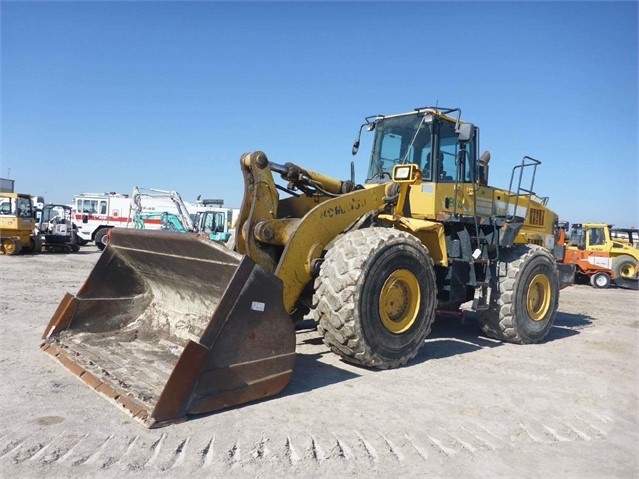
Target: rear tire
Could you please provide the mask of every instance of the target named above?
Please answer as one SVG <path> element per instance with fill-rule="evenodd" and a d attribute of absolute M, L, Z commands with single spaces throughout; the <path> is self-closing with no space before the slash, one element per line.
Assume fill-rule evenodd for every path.
<path fill-rule="evenodd" d="M 96 245 L 100 250 L 104 250 L 106 248 L 107 244 L 107 234 L 109 230 L 109 228 L 100 228 L 96 233 L 94 239 L 94 241 Z"/>
<path fill-rule="evenodd" d="M 41 253 L 43 244 L 42 239 L 39 235 L 32 237 L 33 245 L 33 254 L 39 254 Z"/>
<path fill-rule="evenodd" d="M 612 259 L 612 268 L 616 278 L 621 278 L 627 280 L 637 280 L 637 260 L 629 255 L 621 255 Z"/>
<path fill-rule="evenodd" d="M 426 247 L 414 236 L 397 230 L 384 228 L 368 228 L 350 232 L 337 239 L 326 255 L 315 283 L 312 317 L 318 322 L 318 329 L 328 347 L 347 361 L 359 365 L 384 369 L 401 366 L 415 356 L 429 333 L 435 315 L 436 295 L 436 282 L 433 263 Z"/>
<path fill-rule="evenodd" d="M 594 287 L 600 289 L 605 289 L 610 287 L 611 282 L 611 278 L 607 273 L 603 272 L 598 272 L 590 277 L 590 284 Z"/>
<path fill-rule="evenodd" d="M 35 235 L 36 236 L 31 236 L 28 244 L 23 245 L 22 252 L 32 254 L 40 253 L 42 246 L 41 240 L 39 236 Z"/>
<path fill-rule="evenodd" d="M 499 274 L 494 274 L 491 283 L 492 291 L 488 310 L 478 311 L 478 319 L 484 333 L 491 337 L 509 342 L 520 344 L 528 344 L 541 341 L 552 327 L 556 314 L 559 296 L 559 281 L 555 263 L 551 255 L 544 249 L 535 245 L 519 245 L 500 251 L 500 259 L 497 270 Z"/>

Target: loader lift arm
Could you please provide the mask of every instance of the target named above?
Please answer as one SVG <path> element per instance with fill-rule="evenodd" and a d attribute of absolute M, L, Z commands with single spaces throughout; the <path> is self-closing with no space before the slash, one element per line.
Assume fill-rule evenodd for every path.
<path fill-rule="evenodd" d="M 242 155 L 241 163 L 245 186 L 244 200 L 238 218 L 236 229 L 236 251 L 253 259 L 263 268 L 282 280 L 284 288 L 284 307 L 289 313 L 293 311 L 303 290 L 316 273 L 317 262 L 322 256 L 327 245 L 361 217 L 384 207 L 386 185 L 379 185 L 365 189 L 348 181 L 342 181 L 310 171 L 291 163 L 283 165 L 271 163 L 262 151 Z M 283 180 L 288 182 L 287 188 L 276 185 L 273 172 L 280 174 Z M 278 188 L 293 194 L 289 198 L 279 199 Z M 296 189 L 303 193 L 295 195 Z"/>

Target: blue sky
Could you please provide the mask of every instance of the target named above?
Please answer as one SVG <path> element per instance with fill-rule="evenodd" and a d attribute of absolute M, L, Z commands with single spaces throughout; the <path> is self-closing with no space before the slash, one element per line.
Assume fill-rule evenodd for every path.
<path fill-rule="evenodd" d="M 18 191 L 45 196 L 46 201 L 69 203 L 77 192 L 131 191 L 134 186 L 176 190 L 189 202 L 199 196 L 225 199 L 226 206 L 239 207 L 244 189 L 238 161 L 243 152 L 261 149 L 276 163 L 295 162 L 310 169 L 345 179 L 349 177 L 352 144 L 365 115 L 400 113 L 428 105 L 462 108 L 462 118 L 481 127 L 481 149 L 492 152 L 490 184 L 507 188 L 512 168 L 525 154 L 543 161 L 537 173 L 535 189 L 563 219 L 573 222 L 596 221 L 639 227 L 638 159 L 638 2 L 19 2 L 1 1 L 2 132 L 0 176 L 14 178 Z M 357 180 L 364 181 L 371 138 L 366 136 L 355 159 Z"/>

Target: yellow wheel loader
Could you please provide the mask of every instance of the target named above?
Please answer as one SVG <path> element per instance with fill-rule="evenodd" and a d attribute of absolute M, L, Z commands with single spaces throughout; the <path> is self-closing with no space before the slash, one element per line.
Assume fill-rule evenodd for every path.
<path fill-rule="evenodd" d="M 295 321 L 314 318 L 326 344 L 348 362 L 368 367 L 391 368 L 403 365 L 417 354 L 430 330 L 437 309 L 455 309 L 471 299 L 485 334 L 515 343 L 532 343 L 542 340 L 553 325 L 561 284 L 572 279 L 574 271 L 557 270 L 554 238 L 558 230 L 557 216 L 532 191 L 538 161 L 526 157 L 513 171 L 508 191 L 488 186 L 488 153 L 479 157 L 479 128 L 460 120 L 460 110 L 427 107 L 403 114 L 367 118 L 363 127 L 375 133 L 367 178 L 363 185 L 334 179 L 292 163 L 278 164 L 259 151 L 242 155 L 240 162 L 246 188 L 234 235 L 226 246 L 192 235 L 113 228 L 107 247 L 77 295 L 66 294 L 46 329 L 42 348 L 82 380 L 150 428 L 278 394 L 290 380 L 295 360 Z M 529 184 L 522 173 L 530 170 L 534 173 Z M 359 136 L 352 153 L 359 148 Z"/>

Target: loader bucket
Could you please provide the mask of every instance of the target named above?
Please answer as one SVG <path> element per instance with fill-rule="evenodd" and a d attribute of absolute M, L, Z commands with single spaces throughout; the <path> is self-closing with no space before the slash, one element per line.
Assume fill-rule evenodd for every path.
<path fill-rule="evenodd" d="M 295 358 L 295 336 L 293 324 L 283 305 L 281 280 L 257 265 L 248 257 L 240 255 L 215 242 L 184 233 L 122 229 L 111 230 L 110 242 L 76 296 L 67 293 L 58 307 L 45 331 L 41 348 L 89 385 L 148 427 L 158 427 L 187 419 L 188 415 L 205 413 L 274 395 L 282 390 L 290 380 Z"/>

